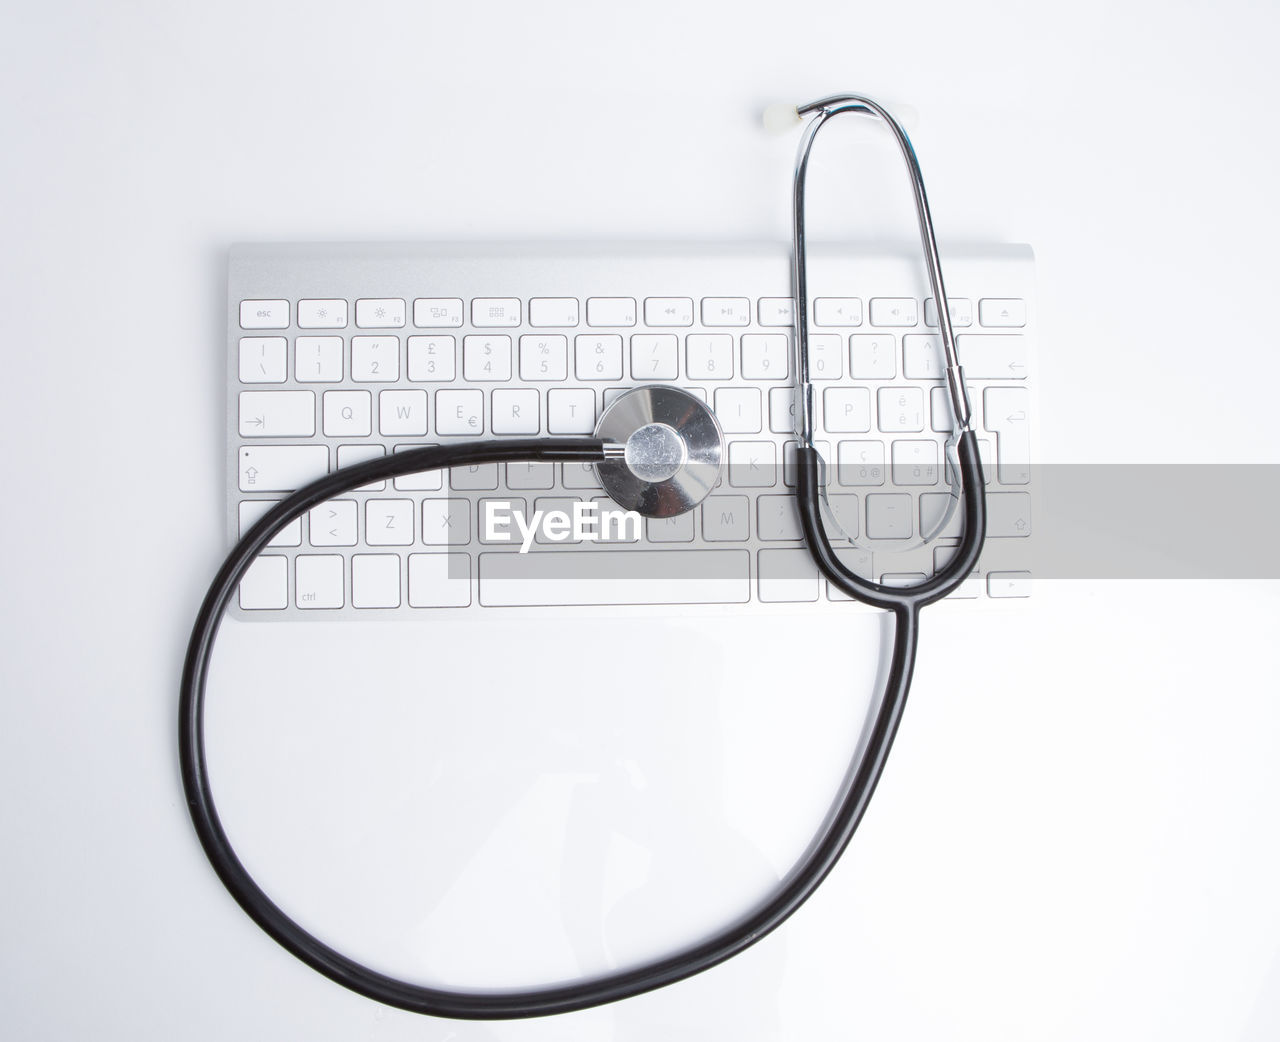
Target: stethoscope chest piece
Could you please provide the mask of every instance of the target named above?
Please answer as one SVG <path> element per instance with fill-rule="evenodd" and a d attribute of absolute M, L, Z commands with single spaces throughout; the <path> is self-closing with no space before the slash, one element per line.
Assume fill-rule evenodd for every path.
<path fill-rule="evenodd" d="M 595 464 L 599 480 L 610 497 L 621 507 L 649 517 L 666 518 L 685 513 L 701 502 L 718 482 L 723 464 L 723 435 L 714 414 L 700 399 L 674 386 L 656 385 L 636 388 L 619 396 L 603 413 L 595 431 L 596 437 L 624 446 L 624 454 Z"/>

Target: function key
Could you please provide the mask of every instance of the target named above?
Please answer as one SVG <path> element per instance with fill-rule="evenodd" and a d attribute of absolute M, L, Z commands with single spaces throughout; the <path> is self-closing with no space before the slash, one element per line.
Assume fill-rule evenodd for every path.
<path fill-rule="evenodd" d="M 473 327 L 482 328 L 512 327 L 520 325 L 521 303 L 518 298 L 474 298 L 471 303 L 471 323 Z"/>
<path fill-rule="evenodd" d="M 650 326 L 663 327 L 681 327 L 693 325 L 693 302 L 691 298 L 658 297 L 645 299 L 645 323 Z"/>
<path fill-rule="evenodd" d="M 619 327 L 628 327 L 636 325 L 636 302 L 634 298 L 593 297 L 587 299 L 587 325 L 592 326 Z"/>
<path fill-rule="evenodd" d="M 890 327 L 912 327 L 918 324 L 917 301 L 913 298 L 875 298 L 870 301 L 870 321 L 873 326 Z"/>
<path fill-rule="evenodd" d="M 458 298 L 419 298 L 414 300 L 413 307 L 414 325 L 420 328 L 455 328 L 463 325 L 463 301 Z"/>
<path fill-rule="evenodd" d="M 1026 308 L 1023 300 L 1014 298 L 986 298 L 979 301 L 979 320 L 981 325 L 988 327 L 1023 327 L 1026 323 Z"/>
<path fill-rule="evenodd" d="M 794 324 L 794 301 L 790 298 L 767 297 L 758 299 L 758 321 L 761 326 L 780 326 L 789 327 Z"/>
<path fill-rule="evenodd" d="M 858 298 L 843 298 L 821 297 L 814 300 L 813 307 L 815 324 L 819 326 L 860 326 L 863 320 L 862 301 Z"/>
<path fill-rule="evenodd" d="M 367 298 L 356 300 L 356 325 L 361 328 L 395 328 L 404 327 L 406 320 L 406 307 L 404 299 L 394 298 Z"/>
<path fill-rule="evenodd" d="M 965 298 L 948 298 L 948 310 L 953 327 L 967 327 L 972 325 L 973 319 L 972 301 Z M 925 325 L 935 329 L 938 325 L 936 302 L 932 297 L 925 301 Z"/>
<path fill-rule="evenodd" d="M 748 298 L 715 298 L 703 298 L 701 302 L 702 322 L 704 326 L 745 326 L 749 324 L 751 316 L 751 304 Z"/>
<path fill-rule="evenodd" d="M 269 299 L 267 300 L 244 300 L 240 302 L 240 326 L 244 329 L 286 329 L 289 325 L 289 304 L 288 300 Z"/>
<path fill-rule="evenodd" d="M 343 328 L 347 325 L 347 301 L 343 299 L 307 299 L 298 301 L 298 312 L 297 323 L 299 327 L 304 329 Z"/>
<path fill-rule="evenodd" d="M 577 298 L 533 298 L 529 304 L 529 324 L 534 327 L 576 327 L 579 322 L 579 304 Z"/>

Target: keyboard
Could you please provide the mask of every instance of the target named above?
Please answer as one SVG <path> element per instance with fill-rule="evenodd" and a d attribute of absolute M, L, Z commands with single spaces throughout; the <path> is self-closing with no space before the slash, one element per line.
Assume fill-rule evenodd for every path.
<path fill-rule="evenodd" d="M 289 525 L 251 566 L 233 610 L 239 618 L 490 616 L 540 609 L 669 611 L 672 604 L 715 611 L 827 611 L 847 599 L 821 579 L 802 542 L 794 505 L 793 309 L 789 243 L 575 245 L 237 245 L 230 252 L 228 276 L 227 519 L 231 543 L 286 493 L 334 469 L 421 445 L 498 437 L 590 435 L 602 411 L 629 388 L 664 382 L 687 390 L 711 406 L 724 433 L 726 466 L 708 499 L 680 517 L 605 524 L 610 504 L 591 467 L 578 464 L 490 464 L 404 477 L 342 495 Z M 887 583 L 912 584 L 944 564 L 959 539 L 959 513 L 950 514 L 944 447 L 951 423 L 942 374 L 936 312 L 916 244 L 872 248 L 810 247 L 812 374 L 829 525 L 845 533 L 839 554 L 858 573 Z M 949 309 L 970 393 L 988 483 L 989 537 L 978 571 L 952 596 L 983 601 L 1029 594 L 1035 379 L 1034 262 L 1026 245 L 987 246 L 943 250 Z"/>

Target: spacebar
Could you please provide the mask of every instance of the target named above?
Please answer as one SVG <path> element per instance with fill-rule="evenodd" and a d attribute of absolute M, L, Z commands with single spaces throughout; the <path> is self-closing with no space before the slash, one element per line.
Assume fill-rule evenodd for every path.
<path fill-rule="evenodd" d="M 750 552 L 743 550 L 632 551 L 610 549 L 585 551 L 488 552 L 479 555 L 479 600 L 484 606 L 544 606 L 642 604 L 746 603 L 750 595 Z"/>

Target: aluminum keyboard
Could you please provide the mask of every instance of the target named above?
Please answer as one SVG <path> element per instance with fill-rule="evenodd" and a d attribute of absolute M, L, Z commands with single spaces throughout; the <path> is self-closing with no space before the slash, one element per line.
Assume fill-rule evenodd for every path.
<path fill-rule="evenodd" d="M 241 585 L 239 618 L 406 617 L 510 612 L 551 606 L 718 605 L 729 611 L 819 610 L 844 598 L 822 582 L 800 540 L 788 457 L 795 446 L 789 248 L 772 244 L 611 245 L 243 245 L 231 250 L 228 280 L 228 526 L 231 541 L 286 492 L 337 467 L 419 445 L 488 437 L 588 434 L 616 394 L 647 383 L 674 382 L 711 404 L 725 433 L 727 463 L 720 484 L 702 506 L 677 518 L 573 538 L 547 526 L 527 543 L 504 520 L 517 511 L 530 518 L 610 506 L 590 467 L 565 464 L 489 465 L 411 476 L 342 496 L 289 526 L 254 565 Z M 958 534 L 955 520 L 925 543 L 948 504 L 943 449 L 950 422 L 940 368 L 935 309 L 914 247 L 874 250 L 814 246 L 811 255 L 813 362 L 819 446 L 827 463 L 827 510 L 854 539 L 841 554 L 856 571 L 890 583 L 916 582 L 946 560 Z M 988 477 L 989 540 L 978 572 L 956 593 L 959 598 L 1021 597 L 1029 592 L 1035 381 L 1033 259 L 1025 245 L 943 250 L 949 300 Z"/>

